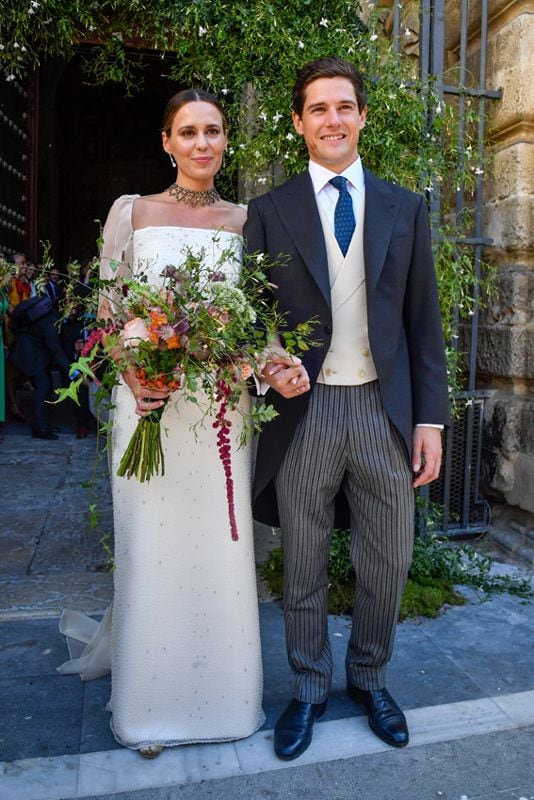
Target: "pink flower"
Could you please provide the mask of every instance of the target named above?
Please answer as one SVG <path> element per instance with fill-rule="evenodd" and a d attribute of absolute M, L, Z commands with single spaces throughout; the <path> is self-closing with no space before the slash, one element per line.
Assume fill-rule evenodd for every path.
<path fill-rule="evenodd" d="M 238 375 L 241 380 L 246 380 L 252 375 L 253 371 L 252 367 L 247 363 L 245 362 L 238 366 Z"/>
<path fill-rule="evenodd" d="M 125 323 L 125 324 L 120 333 L 120 338 L 122 343 L 125 348 L 134 348 L 142 341 L 150 341 L 150 338 L 148 330 L 144 320 L 138 317 L 136 317 Z"/>

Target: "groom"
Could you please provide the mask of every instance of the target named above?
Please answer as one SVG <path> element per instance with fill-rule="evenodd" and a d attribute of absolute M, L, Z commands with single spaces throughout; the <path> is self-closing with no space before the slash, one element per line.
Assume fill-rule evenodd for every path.
<path fill-rule="evenodd" d="M 353 701 L 365 710 L 373 733 L 395 748 L 408 744 L 406 718 L 385 687 L 386 666 L 391 657 L 400 599 L 412 557 L 415 488 L 438 478 L 441 458 L 441 428 L 449 421 L 444 351 L 426 207 L 423 197 L 380 179 L 364 169 L 358 154 L 359 135 L 366 122 L 367 110 L 363 80 L 352 64 L 329 56 L 303 66 L 293 90 L 293 120 L 296 131 L 304 137 L 310 158 L 308 170 L 250 203 L 245 235 L 249 252 L 263 251 L 275 260 L 281 252 L 290 256 L 289 264 L 272 269 L 273 297 L 289 328 L 315 317 L 317 346 L 293 360 L 279 347 L 273 348 L 262 374 L 269 387 L 268 398 L 280 414 L 260 435 L 254 490 L 255 518 L 282 528 L 284 552 L 284 612 L 288 657 L 294 676 L 294 696 L 275 727 L 275 753 L 282 759 L 296 759 L 310 744 L 314 721 L 324 713 L 332 676 L 332 655 L 327 631 L 328 553 L 333 527 L 351 525 L 351 559 L 357 576 L 352 626 L 346 659 L 347 690 Z"/>

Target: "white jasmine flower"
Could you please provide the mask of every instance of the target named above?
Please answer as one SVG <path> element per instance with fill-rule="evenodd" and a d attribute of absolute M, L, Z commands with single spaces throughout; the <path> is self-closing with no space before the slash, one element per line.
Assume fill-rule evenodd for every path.
<path fill-rule="evenodd" d="M 325 28 L 328 27 L 328 21 L 325 17 L 321 18 L 319 25 L 325 27 Z"/>
<path fill-rule="evenodd" d="M 482 175 L 484 174 L 484 170 L 479 168 L 475 168 L 477 169 L 474 169 L 474 174 L 477 175 Z"/>
<path fill-rule="evenodd" d="M 261 263 L 264 259 L 265 258 L 265 254 L 263 253 L 258 253 L 257 255 L 256 253 L 256 258 L 257 262 Z M 263 182 L 264 181 L 267 179 L 263 178 Z"/>
<path fill-rule="evenodd" d="M 9 82 L 15 80 L 15 75 L 13 74 L 11 74 L 6 77 L 6 81 Z"/>
<path fill-rule="evenodd" d="M 262 185 L 266 184 L 267 180 L 267 178 L 265 177 L 259 177 L 257 180 L 257 182 L 261 185 Z"/>
<path fill-rule="evenodd" d="M 401 82 L 400 86 L 399 84 L 399 89 L 403 89 L 406 88 L 406 84 L 403 82 Z"/>
<path fill-rule="evenodd" d="M 281 114 L 277 112 L 277 113 L 274 114 L 272 119 L 275 125 L 275 127 L 282 118 L 282 114 Z"/>
<path fill-rule="evenodd" d="M 2 44 L 0 44 L 0 51 L 5 49 L 5 46 Z"/>
<path fill-rule="evenodd" d="M 299 40 L 298 44 L 298 48 L 300 49 L 304 49 L 305 46 L 303 41 Z"/>
<path fill-rule="evenodd" d="M 374 41 L 378 39 L 378 35 L 376 34 L 372 34 L 370 37 L 370 41 Z"/>
<path fill-rule="evenodd" d="M 266 122 L 267 120 L 267 116 L 266 112 L 262 111 L 258 116 L 261 121 Z"/>
<path fill-rule="evenodd" d="M 27 48 L 24 46 L 23 46 L 19 49 L 21 49 L 21 52 L 26 52 Z"/>
<path fill-rule="evenodd" d="M 436 114 L 441 114 L 442 110 L 442 107 L 441 102 L 438 102 L 438 103 L 435 110 Z"/>
<path fill-rule="evenodd" d="M 287 159 L 285 160 L 289 159 L 290 156 L 289 153 L 286 152 L 284 155 L 284 159 Z"/>
<path fill-rule="evenodd" d="M 198 32 L 198 36 L 201 37 L 206 34 L 208 29 L 204 27 L 200 26 L 199 27 Z"/>
<path fill-rule="evenodd" d="M 211 72 L 207 74 L 206 79 L 210 81 L 212 80 L 213 76 Z"/>
<path fill-rule="evenodd" d="M 16 49 L 20 48 L 19 47 L 19 44 L 16 42 L 13 43 L 13 48 Z"/>
<path fill-rule="evenodd" d="M 407 26 L 404 32 L 404 36 L 407 37 L 411 35 L 412 33 L 411 28 L 410 30 Z"/>
<path fill-rule="evenodd" d="M 229 93 L 229 89 L 225 87 L 226 88 L 222 88 L 221 91 L 222 94 L 225 95 Z"/>
<path fill-rule="evenodd" d="M 235 152 L 233 147 L 229 147 L 228 149 L 228 153 L 229 155 L 233 155 L 234 153 Z"/>
<path fill-rule="evenodd" d="M 286 139 L 291 141 L 292 140 L 295 138 L 293 134 L 290 132 L 286 135 Z"/>

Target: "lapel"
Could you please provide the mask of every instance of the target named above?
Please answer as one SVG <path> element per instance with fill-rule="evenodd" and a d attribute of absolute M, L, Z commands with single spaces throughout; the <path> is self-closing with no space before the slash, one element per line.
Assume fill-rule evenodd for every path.
<path fill-rule="evenodd" d="M 381 274 L 396 219 L 398 214 L 399 198 L 392 186 L 379 179 L 369 171 L 365 170 L 365 205 L 364 240 L 364 256 L 366 276 L 367 296 L 371 297 Z"/>
<path fill-rule="evenodd" d="M 330 289 L 326 248 L 321 222 L 309 173 L 307 171 L 297 175 L 291 180 L 271 193 L 272 200 L 286 230 L 314 279 L 328 305 L 331 305 Z"/>

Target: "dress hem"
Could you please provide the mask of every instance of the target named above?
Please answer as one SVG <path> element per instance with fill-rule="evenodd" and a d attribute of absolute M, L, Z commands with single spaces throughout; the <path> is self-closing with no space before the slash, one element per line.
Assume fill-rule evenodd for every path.
<path fill-rule="evenodd" d="M 146 740 L 134 743 L 128 743 L 117 734 L 114 728 L 112 719 L 110 722 L 110 727 L 114 737 L 119 744 L 127 749 L 138 750 L 145 747 L 156 746 L 161 746 L 165 748 L 183 745 L 225 743 L 247 738 L 257 732 L 265 722 L 266 718 L 262 710 L 261 715 L 254 728 L 248 733 L 240 733 L 226 737 L 179 739 L 168 740 L 158 739 Z"/>

